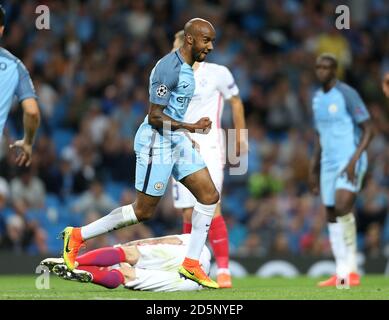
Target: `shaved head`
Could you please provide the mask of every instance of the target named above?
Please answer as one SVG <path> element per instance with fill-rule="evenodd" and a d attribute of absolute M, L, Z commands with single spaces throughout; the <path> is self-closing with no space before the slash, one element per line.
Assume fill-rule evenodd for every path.
<path fill-rule="evenodd" d="M 216 35 L 216 32 L 212 24 L 206 20 L 199 18 L 195 18 L 190 20 L 185 24 L 184 29 L 184 34 L 186 35 L 188 34 L 195 35 L 202 32 L 205 33 L 212 32 Z"/>
<path fill-rule="evenodd" d="M 191 58 L 190 60 L 199 62 L 204 61 L 208 53 L 210 53 L 213 49 L 213 42 L 216 36 L 216 32 L 212 24 L 206 20 L 199 18 L 195 18 L 190 20 L 185 24 L 183 34 L 183 42 L 182 46 L 185 50 L 189 51 Z"/>

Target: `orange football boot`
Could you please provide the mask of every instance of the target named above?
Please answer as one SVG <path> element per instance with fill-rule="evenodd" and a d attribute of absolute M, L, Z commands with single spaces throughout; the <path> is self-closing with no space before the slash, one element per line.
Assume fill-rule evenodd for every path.
<path fill-rule="evenodd" d="M 62 232 L 62 237 L 64 241 L 63 254 L 63 258 L 66 265 L 70 270 L 74 270 L 77 266 L 76 264 L 76 260 L 79 250 L 83 244 L 81 233 L 81 228 L 66 227 Z"/>
<path fill-rule="evenodd" d="M 198 260 L 191 259 L 186 257 L 183 263 L 179 268 L 178 272 L 184 277 L 188 279 L 192 280 L 205 287 L 216 289 L 219 288 L 219 284 L 214 281 L 207 276 L 201 267 Z"/>

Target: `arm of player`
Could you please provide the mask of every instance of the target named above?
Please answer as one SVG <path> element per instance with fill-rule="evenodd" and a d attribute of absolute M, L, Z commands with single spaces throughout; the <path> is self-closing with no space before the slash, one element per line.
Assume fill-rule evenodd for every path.
<path fill-rule="evenodd" d="M 14 143 L 10 145 L 10 149 L 20 149 L 20 153 L 18 155 L 16 159 L 16 163 L 20 166 L 24 165 L 28 167 L 31 163 L 32 150 L 32 146 L 34 142 L 37 130 L 40 124 L 40 113 L 39 108 L 37 102 L 35 98 L 26 98 L 21 103 L 23 110 L 23 115 L 24 135 L 23 139 L 15 141 Z"/>
<path fill-rule="evenodd" d="M 246 129 L 246 125 L 245 120 L 243 103 L 239 95 L 235 95 L 230 98 L 234 127 L 236 131 L 236 152 L 237 156 L 246 153 L 248 150 L 248 145 L 247 136 L 242 130 Z"/>
<path fill-rule="evenodd" d="M 369 119 L 360 123 L 359 122 L 359 126 L 362 130 L 362 136 L 360 140 L 360 142 L 353 156 L 348 164 L 344 170 L 344 171 L 347 175 L 349 181 L 355 183 L 355 167 L 357 162 L 361 156 L 363 152 L 367 149 L 370 143 L 370 142 L 374 136 L 374 128 L 371 120 Z"/>
<path fill-rule="evenodd" d="M 374 135 L 373 125 L 370 119 L 370 115 L 365 104 L 356 90 L 350 87 L 345 87 L 343 90 L 346 100 L 346 104 L 348 111 L 352 118 L 354 122 L 361 128 L 363 133 L 357 148 L 345 169 L 342 171 L 347 174 L 347 178 L 351 183 L 356 183 L 355 178 L 355 167 L 357 162 L 363 153 L 367 148 Z"/>
<path fill-rule="evenodd" d="M 173 131 L 181 129 L 184 129 L 192 133 L 197 132 L 195 133 L 200 133 L 207 134 L 211 128 L 212 122 L 208 117 L 204 117 L 195 123 L 191 124 L 178 121 L 175 120 L 163 113 L 164 106 L 152 103 L 150 105 L 148 116 L 148 121 L 150 125 L 157 129 L 163 129 L 165 123 L 165 128 L 170 126 L 170 130 Z"/>
<path fill-rule="evenodd" d="M 312 193 L 316 195 L 319 193 L 320 187 L 320 168 L 321 148 L 319 136 L 319 135 L 316 131 L 314 141 L 314 149 L 313 156 L 310 163 L 309 174 L 309 183 Z"/>

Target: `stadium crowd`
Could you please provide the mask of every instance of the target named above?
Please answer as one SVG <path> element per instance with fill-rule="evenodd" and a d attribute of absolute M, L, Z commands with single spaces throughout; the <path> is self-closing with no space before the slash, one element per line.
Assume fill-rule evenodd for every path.
<path fill-rule="evenodd" d="M 18 1 L 0 1 L 7 12 L 6 31 L 1 45 L 22 59 L 31 74 L 37 92 L 42 113 L 42 124 L 36 142 L 32 165 L 28 168 L 17 168 L 7 145 L 22 134 L 21 110 L 16 103 L 10 114 L 0 149 L 0 249 L 37 254 L 58 253 L 63 243 L 55 238 L 66 225 L 81 225 L 95 220 L 115 207 L 133 202 L 134 196 L 135 155 L 133 149 L 134 136 L 148 109 L 148 80 L 151 69 L 157 60 L 171 50 L 174 35 L 190 17 L 201 16 L 213 22 L 218 33 L 214 51 L 207 60 L 228 66 L 236 79 L 244 103 L 249 134 L 248 171 L 244 176 L 225 176 L 222 207 L 229 231 L 231 253 L 238 255 L 297 255 L 330 256 L 330 249 L 326 227 L 326 218 L 319 198 L 310 194 L 307 179 L 314 134 L 311 118 L 311 98 L 316 86 L 314 75 L 315 56 L 323 52 L 334 52 L 341 64 L 339 77 L 357 89 L 368 106 L 378 132 L 369 149 L 369 170 L 357 202 L 358 248 L 370 258 L 389 253 L 389 217 L 388 213 L 389 181 L 389 102 L 383 96 L 380 83 L 384 71 L 389 69 L 389 4 L 386 0 L 351 1 L 351 29 L 339 31 L 335 27 L 335 7 L 339 1 L 299 0 L 241 1 L 221 0 L 184 1 L 178 0 Z M 167 192 L 154 218 L 149 222 L 88 241 L 88 249 L 146 237 L 181 233 L 181 215 L 172 205 L 171 194 Z M 50 8 L 50 30 L 36 30 L 35 25 L 35 7 L 44 3 Z M 232 126 L 230 108 L 226 104 L 223 119 L 225 129 Z"/>

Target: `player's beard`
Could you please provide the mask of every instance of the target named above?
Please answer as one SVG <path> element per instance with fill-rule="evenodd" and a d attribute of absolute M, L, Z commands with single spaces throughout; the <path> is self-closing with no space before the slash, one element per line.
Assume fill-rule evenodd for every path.
<path fill-rule="evenodd" d="M 200 62 L 204 61 L 206 57 L 206 54 L 202 51 L 204 50 L 200 50 L 200 51 L 194 53 L 194 55 L 195 61 Z M 202 58 L 201 55 L 204 54 L 204 55 Z"/>

